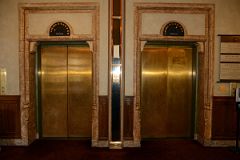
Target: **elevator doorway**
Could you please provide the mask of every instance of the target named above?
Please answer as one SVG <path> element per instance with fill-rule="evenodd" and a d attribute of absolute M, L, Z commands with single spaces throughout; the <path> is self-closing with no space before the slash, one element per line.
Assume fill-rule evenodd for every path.
<path fill-rule="evenodd" d="M 41 43 L 38 49 L 39 54 L 38 55 L 38 89 L 39 115 L 40 136 L 43 138 L 67 138 L 71 137 L 86 138 L 91 138 L 91 113 L 93 92 L 92 85 L 92 53 L 90 50 L 89 45 L 85 42 L 79 42 L 75 44 Z"/>
<path fill-rule="evenodd" d="M 197 69 L 196 58 L 196 44 L 192 43 L 181 43 L 147 42 L 141 54 L 141 132 L 142 138 L 193 138 L 195 119 L 195 114 L 196 82 Z"/>

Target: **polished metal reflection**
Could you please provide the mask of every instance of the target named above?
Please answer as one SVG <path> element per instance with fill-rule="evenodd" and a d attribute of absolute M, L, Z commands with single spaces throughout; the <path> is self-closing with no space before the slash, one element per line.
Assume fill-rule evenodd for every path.
<path fill-rule="evenodd" d="M 46 46 L 41 48 L 41 100 L 42 108 L 41 106 L 42 114 L 42 137 L 67 137 L 67 120 L 66 122 L 67 116 L 67 77 L 67 46 Z"/>
<path fill-rule="evenodd" d="M 92 55 L 88 45 L 87 44 L 81 45 L 43 45 L 41 49 L 41 71 L 39 72 L 41 75 L 41 85 L 42 131 L 42 137 L 91 137 L 91 117 L 92 95 Z"/>
<path fill-rule="evenodd" d="M 144 48 L 141 59 L 142 74 L 141 81 L 141 96 L 142 124 L 141 122 L 142 130 L 142 138 L 178 137 L 192 137 L 193 109 L 192 103 L 193 95 L 193 75 L 192 46 L 169 46 L 156 44 L 152 45 L 147 43 Z"/>
<path fill-rule="evenodd" d="M 91 137 L 91 117 L 92 95 L 92 55 L 88 47 L 70 46 L 68 48 L 68 133 L 70 137 Z"/>
<path fill-rule="evenodd" d="M 120 58 L 113 58 L 112 71 L 112 96 L 111 121 L 112 119 L 111 126 L 111 141 L 113 141 L 117 143 L 117 144 L 119 143 L 115 141 L 120 141 L 121 139 L 121 105 L 120 101 L 121 97 L 120 98 L 121 90 L 121 63 Z"/>

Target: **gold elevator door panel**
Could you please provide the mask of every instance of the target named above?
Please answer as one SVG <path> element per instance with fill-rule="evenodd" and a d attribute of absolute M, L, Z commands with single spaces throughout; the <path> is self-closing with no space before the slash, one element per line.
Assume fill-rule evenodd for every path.
<path fill-rule="evenodd" d="M 41 48 L 41 106 L 42 114 L 42 137 L 66 137 L 67 135 L 67 90 L 67 46 L 47 46 Z"/>
<path fill-rule="evenodd" d="M 91 118 L 92 96 L 92 54 L 90 50 L 88 45 L 63 45 L 51 46 L 47 45 L 42 47 L 41 52 L 41 91 L 42 125 L 42 137 L 91 137 Z"/>
<path fill-rule="evenodd" d="M 68 49 L 68 131 L 70 137 L 91 137 L 91 117 L 92 95 L 92 55 L 88 47 L 69 46 Z"/>
<path fill-rule="evenodd" d="M 146 45 L 142 53 L 141 62 L 142 71 L 141 82 L 141 132 L 143 138 L 156 138 L 179 137 L 192 137 L 193 112 L 192 99 L 192 47 L 170 47 L 160 46 Z"/>

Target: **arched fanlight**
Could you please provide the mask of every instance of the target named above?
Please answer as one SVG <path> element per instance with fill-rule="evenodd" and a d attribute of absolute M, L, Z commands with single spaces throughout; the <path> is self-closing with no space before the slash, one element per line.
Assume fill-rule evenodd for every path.
<path fill-rule="evenodd" d="M 163 35 L 166 36 L 184 36 L 185 32 L 183 27 L 180 23 L 176 22 L 172 22 L 174 21 L 167 23 L 164 27 L 163 31 Z"/>
<path fill-rule="evenodd" d="M 55 23 L 50 27 L 49 34 L 49 36 L 70 36 L 70 29 L 68 25 L 65 23 L 60 21 Z"/>

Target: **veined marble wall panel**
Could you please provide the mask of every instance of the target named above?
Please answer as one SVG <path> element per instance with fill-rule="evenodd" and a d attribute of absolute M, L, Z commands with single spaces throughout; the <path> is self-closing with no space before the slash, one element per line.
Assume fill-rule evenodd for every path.
<path fill-rule="evenodd" d="M 48 35 L 50 26 L 56 22 L 61 21 L 65 22 L 70 27 L 71 31 L 71 35 L 74 34 L 74 35 L 79 34 L 91 34 L 92 32 L 92 14 L 90 13 L 53 13 L 49 12 L 51 13 L 30 13 L 29 16 L 29 22 L 28 31 L 29 35 Z"/>
<path fill-rule="evenodd" d="M 99 83 L 99 95 L 107 95 L 108 93 L 108 6 L 108 0 L 99 0 L 100 6 L 100 17 L 99 24 L 100 22 L 99 43 Z"/>
<path fill-rule="evenodd" d="M 169 13 L 143 13 L 142 16 L 142 34 L 160 34 L 160 31 L 163 26 L 170 21 L 176 21 L 183 25 L 185 28 L 187 32 L 185 35 L 205 35 L 205 15 L 203 14 L 187 14 Z"/>

